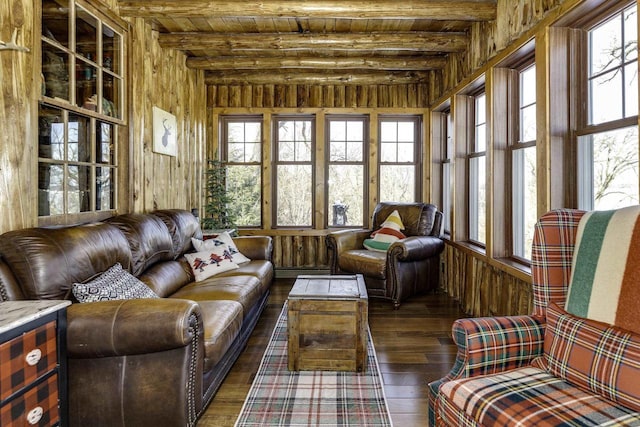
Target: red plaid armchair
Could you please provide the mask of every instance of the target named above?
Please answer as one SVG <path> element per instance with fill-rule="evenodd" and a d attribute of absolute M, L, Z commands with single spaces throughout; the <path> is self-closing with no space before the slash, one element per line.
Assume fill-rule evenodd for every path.
<path fill-rule="evenodd" d="M 637 381 L 640 372 L 640 335 L 569 314 L 563 310 L 572 278 L 572 262 L 579 223 L 585 212 L 565 209 L 552 211 L 542 216 L 536 225 L 532 251 L 532 264 L 534 311 L 532 315 L 458 319 L 452 327 L 452 336 L 458 348 L 456 362 L 447 376 L 429 384 L 429 425 L 444 426 L 519 425 L 523 426 L 560 425 L 640 425 L 640 385 L 611 380 L 612 375 L 603 365 L 613 366 L 616 378 L 627 375 Z M 553 352 L 568 359 L 579 357 L 578 367 L 572 366 L 575 360 L 558 361 Z M 603 343 L 608 336 L 612 337 L 613 345 Z M 584 356 L 584 348 L 594 352 Z M 606 359 L 604 365 L 598 359 Z"/>

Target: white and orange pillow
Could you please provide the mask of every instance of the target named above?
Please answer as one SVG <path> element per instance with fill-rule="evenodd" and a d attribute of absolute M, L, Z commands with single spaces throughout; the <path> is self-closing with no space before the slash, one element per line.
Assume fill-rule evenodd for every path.
<path fill-rule="evenodd" d="M 364 241 L 364 247 L 369 250 L 384 252 L 386 252 L 392 243 L 407 237 L 402 232 L 405 228 L 400 216 L 397 210 L 394 210 L 385 220 L 381 225 L 379 229 L 375 230 L 371 235 L 371 238 Z"/>

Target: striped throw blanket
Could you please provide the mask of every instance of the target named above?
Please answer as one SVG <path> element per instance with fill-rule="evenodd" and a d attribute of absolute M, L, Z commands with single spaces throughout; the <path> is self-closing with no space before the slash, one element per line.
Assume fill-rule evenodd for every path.
<path fill-rule="evenodd" d="M 640 205 L 626 208 L 610 211 L 594 211 L 586 213 L 581 220 L 579 225 L 573 261 L 572 276 L 566 306 L 567 312 L 582 317 L 610 324 L 640 334 Z"/>

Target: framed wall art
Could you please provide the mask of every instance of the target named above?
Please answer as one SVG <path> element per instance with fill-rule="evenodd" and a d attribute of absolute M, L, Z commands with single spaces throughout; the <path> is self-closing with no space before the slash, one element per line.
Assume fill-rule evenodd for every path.
<path fill-rule="evenodd" d="M 157 107 L 153 107 L 153 151 L 157 153 L 173 156 L 177 156 L 177 124 L 176 117 L 170 113 L 163 110 Z"/>

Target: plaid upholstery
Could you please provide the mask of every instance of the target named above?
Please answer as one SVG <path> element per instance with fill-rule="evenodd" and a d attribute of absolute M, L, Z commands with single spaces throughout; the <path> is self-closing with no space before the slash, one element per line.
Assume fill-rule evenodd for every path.
<path fill-rule="evenodd" d="M 31 411 L 38 407 L 42 408 L 42 415 L 39 421 L 35 425 L 42 427 L 54 426 L 59 421 L 58 402 L 58 392 L 57 375 L 52 375 L 37 386 L 30 389 L 23 394 L 12 400 L 0 409 L 0 426 L 26 426 L 33 425 L 27 422 L 27 417 Z"/>
<path fill-rule="evenodd" d="M 607 400 L 593 394 L 585 392 L 570 384 L 539 369 L 528 367 L 508 371 L 501 374 L 456 380 L 445 383 L 441 386 L 438 398 L 439 414 L 438 425 L 465 426 L 605 426 L 640 426 L 640 413 L 615 405 Z"/>
<path fill-rule="evenodd" d="M 56 321 L 52 321 L 0 345 L 0 363 L 2 367 L 0 371 L 0 400 L 4 400 L 27 385 L 32 383 L 41 376 L 54 369 L 57 363 L 56 328 Z M 41 357 L 37 364 L 30 366 L 25 359 L 26 355 L 34 349 L 40 349 Z"/>
<path fill-rule="evenodd" d="M 586 391 L 595 393 L 610 400 L 640 412 L 640 336 L 596 321 L 580 318 L 569 314 L 552 303 L 547 309 L 547 332 L 544 345 L 546 362 L 550 373 L 569 382 Z"/>
<path fill-rule="evenodd" d="M 554 301 L 560 306 L 564 306 L 567 292 L 571 277 L 571 268 L 575 241 L 579 222 L 585 212 L 575 210 L 561 209 L 546 213 L 540 218 L 535 227 L 532 248 L 532 256 L 531 265 L 533 285 L 533 299 L 534 315 L 544 318 L 547 305 L 550 301 Z"/>

